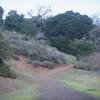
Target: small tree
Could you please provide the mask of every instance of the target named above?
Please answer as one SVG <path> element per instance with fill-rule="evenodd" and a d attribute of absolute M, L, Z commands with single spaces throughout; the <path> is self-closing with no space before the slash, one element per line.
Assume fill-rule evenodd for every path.
<path fill-rule="evenodd" d="M 90 37 L 96 44 L 96 50 L 100 52 L 100 27 L 96 27 L 89 32 Z"/>
<path fill-rule="evenodd" d="M 94 51 L 95 47 L 94 42 L 89 40 L 81 40 L 75 39 L 77 40 L 72 41 L 70 45 L 70 50 L 73 55 L 80 56 L 84 56 L 88 55 Z"/>
<path fill-rule="evenodd" d="M 8 59 L 10 55 L 10 47 L 8 43 L 0 33 L 0 59 Z"/>
<path fill-rule="evenodd" d="M 10 68 L 10 66 L 5 64 L 3 61 L 4 60 L 8 59 L 10 55 L 10 48 L 8 43 L 0 33 L 0 76 L 7 77 L 15 78 L 15 74 L 13 72 Z"/>
<path fill-rule="evenodd" d="M 34 22 L 33 23 L 33 19 L 29 18 L 31 19 L 24 19 L 23 23 L 22 23 L 20 28 L 20 32 L 30 36 L 34 36 L 37 32 L 37 28 Z"/>
<path fill-rule="evenodd" d="M 24 15 L 23 14 L 19 15 L 16 10 L 11 10 L 6 17 L 5 21 L 5 25 L 7 29 L 12 29 L 16 31 L 20 31 L 20 26 L 22 23 L 24 19 Z"/>
<path fill-rule="evenodd" d="M 50 37 L 51 45 L 55 47 L 61 51 L 69 53 L 68 50 L 71 40 L 67 37 L 65 36 L 55 36 L 51 38 Z"/>
<path fill-rule="evenodd" d="M 2 20 L 4 12 L 3 8 L 1 6 L 0 8 L 0 26 L 2 24 L 3 20 Z"/>

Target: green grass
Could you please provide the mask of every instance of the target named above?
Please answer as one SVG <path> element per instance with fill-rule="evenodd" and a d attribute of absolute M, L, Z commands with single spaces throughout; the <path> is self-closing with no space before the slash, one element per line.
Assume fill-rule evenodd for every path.
<path fill-rule="evenodd" d="M 67 62 L 67 63 L 72 64 L 74 64 L 76 61 L 76 57 L 74 56 L 69 55 L 65 56 L 65 58 Z"/>
<path fill-rule="evenodd" d="M 62 77 L 61 76 L 61 81 L 67 86 L 68 86 L 73 89 L 78 90 L 78 91 L 86 93 L 97 97 L 100 97 L 100 76 L 99 78 L 100 74 L 99 73 L 86 71 L 81 70 L 77 69 L 71 69 L 67 71 L 66 71 Z"/>
<path fill-rule="evenodd" d="M 14 80 L 13 83 L 14 84 L 15 84 L 14 81 L 17 81 L 16 82 L 17 85 L 21 87 L 22 88 L 20 88 L 17 90 L 10 91 L 6 93 L 2 92 L 0 95 L 0 100 L 35 100 L 36 92 L 37 92 L 36 89 L 36 85 L 32 84 L 34 85 L 28 85 L 22 81 L 17 80 Z M 11 79 L 11 81 L 12 81 L 12 80 Z M 11 84 L 11 83 L 10 82 L 10 84 Z"/>
<path fill-rule="evenodd" d="M 32 73 L 26 70 L 25 71 L 19 70 L 18 69 L 18 73 L 16 69 L 16 73 L 20 75 L 21 78 L 17 79 L 8 79 L 8 78 L 0 80 L 0 84 L 3 85 L 3 88 L 0 90 L 2 90 L 2 89 L 5 91 L 3 91 L 0 91 L 0 100 L 35 100 L 35 98 L 37 94 L 37 86 L 35 82 L 34 81 L 34 76 L 31 74 Z M 4 88 L 8 88 L 6 89 L 4 89 Z M 7 90 L 6 93 L 5 90 Z"/>
<path fill-rule="evenodd" d="M 9 99 L 10 100 L 33 100 L 31 96 L 18 96 L 16 97 L 16 96 Z"/>

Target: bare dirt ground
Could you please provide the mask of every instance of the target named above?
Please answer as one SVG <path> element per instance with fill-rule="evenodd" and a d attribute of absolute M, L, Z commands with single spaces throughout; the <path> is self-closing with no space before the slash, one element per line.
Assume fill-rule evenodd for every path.
<path fill-rule="evenodd" d="M 17 76 L 17 79 L 13 80 L 13 83 L 11 79 L 0 78 L 0 93 L 7 93 L 12 91 L 13 92 L 18 91 L 20 94 L 20 89 L 22 85 L 23 87 L 23 82 L 21 86 L 20 84 L 19 86 L 20 82 L 18 83 L 15 82 L 20 80 L 20 81 L 24 82 L 25 86 L 28 86 L 32 89 L 28 89 L 29 93 L 28 91 L 29 95 L 28 96 L 29 98 L 22 97 L 22 99 L 21 98 L 15 99 L 0 99 L 0 100 L 96 100 L 95 98 L 89 95 L 82 93 L 76 91 L 66 87 L 58 80 L 58 77 L 66 70 L 72 67 L 72 65 L 64 65 L 61 67 L 56 68 L 53 70 L 51 70 L 38 66 L 37 67 L 30 64 L 27 64 L 27 60 L 26 57 L 22 56 L 18 56 L 20 60 L 19 61 L 12 59 L 11 58 L 10 62 L 9 62 L 12 67 L 12 68 L 15 72 Z M 32 98 L 34 97 L 29 97 L 34 91 L 35 93 L 33 86 L 35 83 L 37 86 L 37 91 L 35 99 Z M 25 89 L 24 90 L 25 92 Z"/>

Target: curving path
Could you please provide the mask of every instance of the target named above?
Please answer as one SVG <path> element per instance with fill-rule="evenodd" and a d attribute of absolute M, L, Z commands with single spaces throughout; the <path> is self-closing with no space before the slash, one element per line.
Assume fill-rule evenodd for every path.
<path fill-rule="evenodd" d="M 38 86 L 39 84 L 38 91 L 38 95 L 36 99 L 37 100 L 95 100 L 97 99 L 89 95 L 73 90 L 68 87 L 65 87 L 64 84 L 57 79 L 63 72 L 64 70 L 68 70 L 67 69 L 66 67 L 60 67 L 62 68 L 58 68 L 50 72 L 49 71 L 47 75 L 47 73 L 45 74 L 44 72 L 44 75 L 41 75 L 41 79 L 39 76 L 40 79 L 38 81 Z"/>
<path fill-rule="evenodd" d="M 61 83 L 58 79 L 58 77 L 62 74 L 63 74 L 64 71 L 73 66 L 69 65 L 65 66 L 62 67 L 59 67 L 53 70 L 49 70 L 45 68 L 37 67 L 31 65 L 26 63 L 26 58 L 21 56 L 19 57 L 20 59 L 20 61 L 16 61 L 12 59 L 13 64 L 12 62 L 13 67 L 15 65 L 14 69 L 18 70 L 18 69 L 23 71 L 20 72 L 26 72 L 30 73 L 33 77 L 31 80 L 31 81 L 35 81 L 38 86 L 37 91 L 38 89 L 38 91 L 37 95 L 36 100 L 95 100 L 97 99 L 89 95 L 79 92 L 76 91 L 64 86 L 63 83 Z M 22 75 L 17 76 L 20 78 L 21 77 L 27 81 L 29 81 L 28 77 L 24 77 L 26 76 L 22 77 L 24 76 Z"/>

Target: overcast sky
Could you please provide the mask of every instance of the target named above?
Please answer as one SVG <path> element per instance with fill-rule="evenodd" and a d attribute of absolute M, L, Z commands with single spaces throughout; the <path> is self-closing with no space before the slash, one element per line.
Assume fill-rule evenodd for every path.
<path fill-rule="evenodd" d="M 76 12 L 80 12 L 82 14 L 86 14 L 90 16 L 94 14 L 96 14 L 100 13 L 100 0 L 0 0 L 0 6 L 2 6 L 6 13 L 13 9 L 13 10 L 15 9 L 20 13 L 22 13 L 26 15 L 29 10 L 32 9 L 33 9 L 35 15 L 36 11 L 36 10 L 38 6 L 38 5 L 47 6 L 45 7 L 50 7 L 52 10 L 51 14 L 54 15 L 59 14 L 57 13 L 62 13 L 69 10 L 72 10 Z"/>

